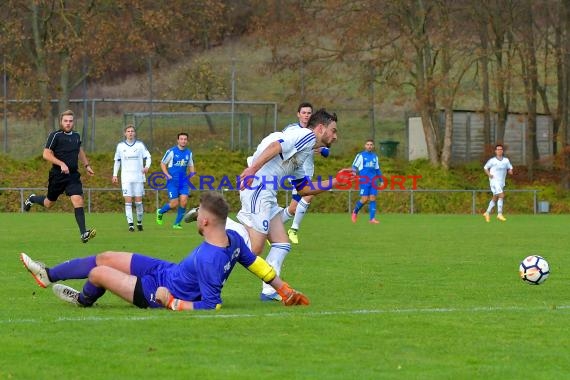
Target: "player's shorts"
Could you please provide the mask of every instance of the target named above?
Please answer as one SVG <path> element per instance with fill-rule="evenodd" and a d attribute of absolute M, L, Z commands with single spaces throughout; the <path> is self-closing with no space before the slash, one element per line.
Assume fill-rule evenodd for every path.
<path fill-rule="evenodd" d="M 251 249 L 251 243 L 250 239 L 249 234 L 246 228 L 241 224 L 228 217 L 226 221 L 226 230 L 232 230 L 238 233 L 243 239 L 248 247 L 249 248 Z"/>
<path fill-rule="evenodd" d="M 175 199 L 179 197 L 180 195 L 184 195 L 188 196 L 190 192 L 189 187 L 188 181 L 187 179 L 185 180 L 169 180 L 167 183 L 167 190 L 169 195 L 169 199 Z"/>
<path fill-rule="evenodd" d="M 65 192 L 66 196 L 79 195 L 83 195 L 82 183 L 80 179 L 80 174 L 77 170 L 68 174 L 61 173 L 60 171 L 50 170 L 49 174 L 48 183 L 47 199 L 53 202 L 57 200 L 59 196 Z"/>
<path fill-rule="evenodd" d="M 362 196 L 376 196 L 378 193 L 377 185 L 376 187 L 369 183 L 366 184 L 361 184 L 360 187 L 359 195 Z"/>
<path fill-rule="evenodd" d="M 269 230 L 270 221 L 284 209 L 278 206 L 275 194 L 269 190 L 264 190 L 260 187 L 255 189 L 245 189 L 240 192 L 240 198 L 242 207 L 237 215 L 237 219 L 243 224 L 263 234 L 267 234 Z"/>
<path fill-rule="evenodd" d="M 497 183 L 493 181 L 490 181 L 490 188 L 494 196 L 502 193 L 504 192 L 504 185 L 501 183 Z"/>
<path fill-rule="evenodd" d="M 177 264 L 175 264 L 162 260 L 134 253 L 132 257 L 131 262 L 131 274 L 139 278 L 138 279 L 133 296 L 133 303 L 137 306 L 143 308 L 147 307 L 154 308 L 163 307 L 156 301 L 155 294 L 158 287 L 165 285 L 161 281 L 161 275 L 165 269 Z M 147 305 L 144 304 L 143 300 L 145 300 Z"/>
<path fill-rule="evenodd" d="M 144 184 L 143 182 L 122 182 L 122 193 L 124 197 L 141 197 L 145 195 Z"/>

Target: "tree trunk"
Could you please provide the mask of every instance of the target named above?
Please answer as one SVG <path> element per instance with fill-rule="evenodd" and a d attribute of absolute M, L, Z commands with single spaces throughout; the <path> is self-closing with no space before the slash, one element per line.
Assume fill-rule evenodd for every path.
<path fill-rule="evenodd" d="M 200 106 L 200 110 L 205 113 L 204 117 L 205 115 L 206 122 L 208 126 L 209 131 L 211 134 L 215 134 L 217 132 L 216 131 L 213 120 L 207 112 L 207 109 L 208 105 L 206 104 L 204 104 Z"/>
<path fill-rule="evenodd" d="M 58 108 L 59 114 L 69 109 L 69 101 L 71 88 L 70 87 L 70 56 L 68 51 L 65 49 L 60 52 L 60 87 L 59 85 Z"/>
<path fill-rule="evenodd" d="M 480 22 L 480 39 L 482 54 L 480 59 L 480 63 L 482 76 L 482 84 L 481 82 L 482 89 L 483 111 L 483 136 L 485 145 L 492 145 L 491 136 L 490 95 L 489 72 L 489 58 L 488 60 L 489 47 L 488 38 L 489 38 L 486 24 Z"/>
<path fill-rule="evenodd" d="M 441 160 L 442 166 L 446 169 L 450 168 L 452 153 L 453 126 L 453 107 L 450 105 L 445 107 L 445 130 Z"/>
<path fill-rule="evenodd" d="M 537 127 L 536 122 L 538 83 L 538 75 L 533 27 L 534 23 L 530 0 L 527 0 L 524 4 L 523 21 L 521 29 L 521 35 L 522 39 L 520 49 L 521 65 L 525 90 L 525 98 L 527 106 L 527 118 L 526 141 L 525 147 L 527 151 L 525 155 L 528 172 L 528 179 L 533 181 L 534 175 L 535 160 L 538 158 L 538 150 L 536 138 L 536 133 Z"/>
<path fill-rule="evenodd" d="M 43 120 L 42 124 L 46 134 L 50 133 L 53 129 L 51 110 L 51 98 L 49 88 L 49 76 L 47 68 L 45 47 L 42 36 L 42 26 L 40 22 L 39 10 L 37 2 L 33 1 L 31 5 L 32 11 L 32 22 L 33 50 L 32 54 L 37 71 L 37 76 L 40 99 L 40 109 Z"/>

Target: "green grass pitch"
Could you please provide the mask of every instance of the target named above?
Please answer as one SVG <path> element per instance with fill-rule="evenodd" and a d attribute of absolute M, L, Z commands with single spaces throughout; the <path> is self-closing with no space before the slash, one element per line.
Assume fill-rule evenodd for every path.
<path fill-rule="evenodd" d="M 136 251 L 177 262 L 200 241 L 193 224 L 180 231 L 170 229 L 173 214 L 167 214 L 164 226 L 155 226 L 152 215 L 147 213 L 144 233 L 128 233 L 123 214 L 87 214 L 88 226 L 97 227 L 97 238 L 82 245 L 72 213 L 33 213 L 27 214 L 0 214 L 0 287 L 0 379 L 95 379 L 190 378 L 213 379 L 468 379 L 561 378 L 570 372 L 570 335 L 566 333 L 570 315 L 568 233 L 570 216 L 532 215 L 507 215 L 509 221 L 485 223 L 481 216 L 453 215 L 379 215 L 380 225 L 369 225 L 363 212 L 355 226 L 348 215 L 308 213 L 300 232 L 300 244 L 292 248 L 282 273 L 285 280 L 308 295 L 312 303 L 309 307 L 286 308 L 277 303 L 259 302 L 260 281 L 238 265 L 223 291 L 224 306 L 220 312 L 175 313 L 164 310 L 140 310 L 107 293 L 94 308 L 81 309 L 62 302 L 48 289 L 39 288 L 17 259 L 19 251 L 52 265 L 72 257 L 89 255 L 106 250 Z M 541 253 L 551 264 L 551 277 L 541 286 L 526 285 L 518 277 L 518 264 L 527 254 Z M 70 286 L 81 287 L 82 281 L 68 281 Z"/>

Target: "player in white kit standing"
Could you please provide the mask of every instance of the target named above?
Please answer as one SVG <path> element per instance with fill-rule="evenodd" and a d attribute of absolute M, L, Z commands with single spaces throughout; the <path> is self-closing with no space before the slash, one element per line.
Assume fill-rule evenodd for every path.
<path fill-rule="evenodd" d="M 132 202 L 134 197 L 137 222 L 137 227 L 138 231 L 143 231 L 143 216 L 144 212 L 142 198 L 145 192 L 144 190 L 145 176 L 149 169 L 151 164 L 151 156 L 145 145 L 142 141 L 136 140 L 136 131 L 134 125 L 127 125 L 124 130 L 125 140 L 118 144 L 115 152 L 112 182 L 117 184 L 118 180 L 118 172 L 121 168 L 121 184 L 122 192 L 125 202 L 125 212 L 128 225 L 128 231 L 135 232 L 132 206 Z"/>
<path fill-rule="evenodd" d="M 490 181 L 490 188 L 493 194 L 492 200 L 490 202 L 486 211 L 483 215 L 486 222 L 490 222 L 490 215 L 496 204 L 497 206 L 497 219 L 503 222 L 507 219 L 503 216 L 504 194 L 505 181 L 507 173 L 511 175 L 513 174 L 513 167 L 508 158 L 503 156 L 504 148 L 500 143 L 495 146 L 495 157 L 489 159 L 484 166 L 484 170 Z"/>

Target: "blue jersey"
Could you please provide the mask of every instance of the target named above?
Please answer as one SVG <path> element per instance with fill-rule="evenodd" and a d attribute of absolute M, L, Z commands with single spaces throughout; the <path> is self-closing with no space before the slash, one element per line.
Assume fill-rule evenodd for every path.
<path fill-rule="evenodd" d="M 228 246 L 223 248 L 204 242 L 200 245 L 178 264 L 150 258 L 154 263 L 146 267 L 147 271 L 141 278 L 144 294 L 151 307 L 159 307 L 154 298 L 154 294 L 159 286 L 167 287 L 175 298 L 193 302 L 194 309 L 216 309 L 222 305 L 221 292 L 224 285 L 236 263 L 240 264 L 247 268 L 255 261 L 256 257 L 251 251 L 238 233 L 232 230 L 226 230 L 229 242 Z M 144 270 L 142 267 L 136 270 Z M 132 273 L 136 275 L 140 273 Z"/>
<path fill-rule="evenodd" d="M 169 174 L 174 178 L 186 178 L 187 168 L 190 166 L 194 166 L 192 156 L 192 152 L 189 148 L 185 148 L 181 150 L 178 146 L 175 146 L 167 150 L 162 159 L 161 162 L 165 164 L 168 169 Z"/>
<path fill-rule="evenodd" d="M 373 152 L 364 151 L 357 154 L 353 162 L 352 167 L 357 171 L 359 175 L 367 177 L 371 179 L 376 176 L 381 176 L 382 174 L 380 169 L 378 156 Z"/>
<path fill-rule="evenodd" d="M 167 183 L 167 191 L 168 189 L 170 199 L 178 198 L 180 194 L 189 195 L 189 187 L 187 169 L 190 166 L 194 166 L 192 154 L 191 150 L 188 147 L 181 150 L 178 146 L 174 146 L 165 153 L 161 161 L 167 167 L 169 174 L 173 177 Z"/>

